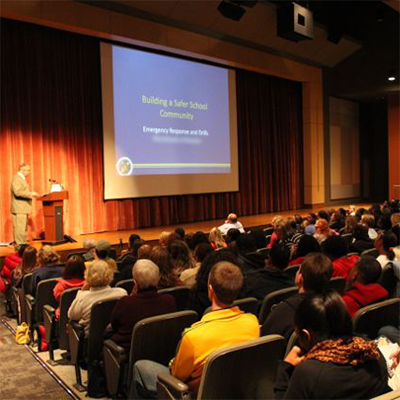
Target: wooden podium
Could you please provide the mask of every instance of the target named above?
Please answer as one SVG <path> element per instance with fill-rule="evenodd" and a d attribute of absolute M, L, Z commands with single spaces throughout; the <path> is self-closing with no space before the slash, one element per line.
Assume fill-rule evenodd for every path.
<path fill-rule="evenodd" d="M 63 191 L 50 193 L 37 199 L 43 202 L 43 212 L 45 224 L 45 240 L 43 244 L 55 245 L 64 243 L 68 242 L 64 239 L 63 222 L 63 201 L 68 199 L 68 191 Z"/>

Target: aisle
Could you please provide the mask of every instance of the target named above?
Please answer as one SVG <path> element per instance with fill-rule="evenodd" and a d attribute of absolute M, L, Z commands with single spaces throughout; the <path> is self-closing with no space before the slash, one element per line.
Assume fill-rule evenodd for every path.
<path fill-rule="evenodd" d="M 45 400 L 69 400 L 74 399 L 61 387 L 33 356 L 30 352 L 27 346 L 17 345 L 10 329 L 6 327 L 7 322 L 5 318 L 1 318 L 0 323 L 0 390 L 0 399 L 5 400 L 32 400 L 36 399 Z"/>

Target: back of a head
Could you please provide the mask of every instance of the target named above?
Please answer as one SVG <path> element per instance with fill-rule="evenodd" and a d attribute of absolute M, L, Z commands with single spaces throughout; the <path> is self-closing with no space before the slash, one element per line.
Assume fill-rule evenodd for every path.
<path fill-rule="evenodd" d="M 23 274 L 30 272 L 37 264 L 37 250 L 36 248 L 32 246 L 28 246 L 24 251 L 22 258 L 21 269 Z"/>
<path fill-rule="evenodd" d="M 355 268 L 357 272 L 357 281 L 365 285 L 373 283 L 376 283 L 379 279 L 382 273 L 382 269 L 380 264 L 374 257 L 366 255 L 361 257 L 359 261 L 357 262 L 353 268 Z"/>
<path fill-rule="evenodd" d="M 133 246 L 136 241 L 141 240 L 141 239 L 140 235 L 136 234 L 131 234 L 129 237 L 129 244 L 130 248 L 133 248 Z"/>
<path fill-rule="evenodd" d="M 111 243 L 105 240 L 101 240 L 97 243 L 95 251 L 98 258 L 102 260 L 106 259 L 109 255 L 111 251 Z"/>
<path fill-rule="evenodd" d="M 257 249 L 256 243 L 253 235 L 251 234 L 240 234 L 236 240 L 237 248 L 240 254 L 246 254 L 251 253 L 256 251 Z"/>
<path fill-rule="evenodd" d="M 143 246 L 146 242 L 145 241 L 141 239 L 137 239 L 133 244 L 132 248 L 131 246 L 133 256 L 138 257 L 138 252 L 139 248 Z"/>
<path fill-rule="evenodd" d="M 312 292 L 308 294 L 298 307 L 295 314 L 294 321 L 297 333 L 305 329 L 313 334 L 315 343 L 327 339 L 331 339 L 352 336 L 352 322 L 346 306 L 341 297 L 336 291 L 329 291 L 322 293 L 316 293 Z"/>
<path fill-rule="evenodd" d="M 318 217 L 327 221 L 329 221 L 329 217 L 328 213 L 324 210 L 321 210 L 317 212 L 318 216 Z"/>
<path fill-rule="evenodd" d="M 107 262 L 103 260 L 95 261 L 86 271 L 86 275 L 85 276 L 86 280 L 91 287 L 103 287 L 109 285 L 114 277 L 114 273 L 112 269 L 108 266 Z"/>
<path fill-rule="evenodd" d="M 214 250 L 210 244 L 208 243 L 201 243 L 197 245 L 194 251 L 195 257 L 198 263 L 199 262 L 203 262 L 203 261 L 207 255 L 213 252 Z"/>
<path fill-rule="evenodd" d="M 186 243 L 181 240 L 176 240 L 168 244 L 168 250 L 171 256 L 174 261 L 187 262 L 185 263 L 189 262 L 190 251 L 189 248 Z"/>
<path fill-rule="evenodd" d="M 396 236 L 393 232 L 389 231 L 385 231 L 381 236 L 383 248 L 387 254 L 387 256 L 390 260 L 394 260 L 395 256 L 394 249 L 398 244 L 398 241 Z"/>
<path fill-rule="evenodd" d="M 140 246 L 137 252 L 137 258 L 140 259 L 150 259 L 150 255 L 152 250 L 152 246 L 148 244 L 144 244 Z"/>
<path fill-rule="evenodd" d="M 168 239 L 170 235 L 170 232 L 164 231 L 160 233 L 159 242 L 160 246 L 167 246 L 168 242 Z"/>
<path fill-rule="evenodd" d="M 25 250 L 29 245 L 27 244 L 21 244 L 18 248 L 18 255 L 21 259 L 22 258 Z"/>
<path fill-rule="evenodd" d="M 286 268 L 289 262 L 290 256 L 290 252 L 287 246 L 283 244 L 279 243 L 275 244 L 274 244 L 270 250 L 269 254 L 269 258 L 272 265 L 277 268 L 282 270 Z"/>
<path fill-rule="evenodd" d="M 319 293 L 324 291 L 328 284 L 332 276 L 333 268 L 331 260 L 325 255 L 321 253 L 309 253 L 305 258 L 300 268 L 299 272 L 303 278 L 303 287 L 306 292 L 314 291 Z"/>
<path fill-rule="evenodd" d="M 335 260 L 342 257 L 346 255 L 348 251 L 348 243 L 346 239 L 341 236 L 331 236 L 324 240 L 321 244 L 322 252 L 332 259 L 330 260 Z"/>
<path fill-rule="evenodd" d="M 83 245 L 84 249 L 88 251 L 93 249 L 95 248 L 97 243 L 96 240 L 92 239 L 85 239 L 83 243 Z"/>
<path fill-rule="evenodd" d="M 209 283 L 212 287 L 215 294 L 220 303 L 227 305 L 231 305 L 241 291 L 243 284 L 243 275 L 239 267 L 229 262 L 223 261 L 214 265 L 209 274 Z"/>
<path fill-rule="evenodd" d="M 45 245 L 39 250 L 38 257 L 38 258 L 40 265 L 44 266 L 46 265 L 50 265 L 58 263 L 60 259 L 60 257 L 54 249 L 49 245 Z"/>
<path fill-rule="evenodd" d="M 375 224 L 375 219 L 374 215 L 369 213 L 364 213 L 361 219 L 361 222 L 369 228 L 373 228 Z"/>
<path fill-rule="evenodd" d="M 353 235 L 354 239 L 359 240 L 365 241 L 369 241 L 368 229 L 365 225 L 359 224 L 358 224 L 354 227 L 353 231 Z"/>
<path fill-rule="evenodd" d="M 300 239 L 297 246 L 295 254 L 296 257 L 305 257 L 307 254 L 312 253 L 316 253 L 321 251 L 320 245 L 318 241 L 314 236 L 310 235 L 303 235 Z"/>
<path fill-rule="evenodd" d="M 206 235 L 206 233 L 202 231 L 198 231 L 194 233 L 191 240 L 191 249 L 194 250 L 198 244 L 203 243 L 209 243 L 208 235 Z"/>
<path fill-rule="evenodd" d="M 175 233 L 180 236 L 181 239 L 183 240 L 185 237 L 185 230 L 181 227 L 179 227 L 175 229 Z"/>
<path fill-rule="evenodd" d="M 85 270 L 85 265 L 83 257 L 80 255 L 73 255 L 69 257 L 64 270 L 62 276 L 65 279 L 70 279 L 77 278 L 82 279 L 84 278 Z"/>
<path fill-rule="evenodd" d="M 251 232 L 251 234 L 253 237 L 254 238 L 257 249 L 265 248 L 267 246 L 267 242 L 265 233 L 263 229 L 252 229 Z"/>
<path fill-rule="evenodd" d="M 228 230 L 226 234 L 226 240 L 228 244 L 233 242 L 236 241 L 241 234 L 242 233 L 238 230 L 240 229 L 232 228 Z"/>
<path fill-rule="evenodd" d="M 166 275 L 171 273 L 173 269 L 173 263 L 169 252 L 167 248 L 159 246 L 154 246 L 150 254 L 150 260 L 154 262 L 158 267 L 161 275 Z"/>
<path fill-rule="evenodd" d="M 150 287 L 157 287 L 159 282 L 160 276 L 159 267 L 152 261 L 147 259 L 137 260 L 132 269 L 132 274 L 133 278 L 137 283 L 140 290 L 146 289 Z"/>
<path fill-rule="evenodd" d="M 238 218 L 236 214 L 232 213 L 230 215 L 229 213 L 227 220 L 230 222 L 228 223 L 236 224 L 238 220 Z"/>

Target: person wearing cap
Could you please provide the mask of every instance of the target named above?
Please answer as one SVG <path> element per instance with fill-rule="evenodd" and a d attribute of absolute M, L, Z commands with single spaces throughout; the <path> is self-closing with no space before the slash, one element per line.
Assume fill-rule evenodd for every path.
<path fill-rule="evenodd" d="M 114 272 L 118 270 L 116 262 L 113 258 L 110 257 L 111 252 L 112 248 L 110 242 L 109 242 L 105 240 L 99 240 L 95 248 L 94 257 L 94 261 L 86 262 L 85 264 L 86 268 L 90 268 L 91 265 L 96 261 L 102 260 L 106 261 L 110 269 Z"/>

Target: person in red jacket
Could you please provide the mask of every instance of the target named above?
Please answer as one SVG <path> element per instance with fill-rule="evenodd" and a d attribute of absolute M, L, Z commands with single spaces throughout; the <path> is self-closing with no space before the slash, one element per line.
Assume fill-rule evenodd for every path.
<path fill-rule="evenodd" d="M 342 276 L 347 279 L 349 273 L 355 264 L 360 258 L 358 255 L 347 255 L 349 248 L 347 240 L 341 236 L 332 236 L 327 239 L 321 243 L 322 252 L 328 256 L 331 260 L 333 265 L 333 272 L 332 277 Z"/>
<path fill-rule="evenodd" d="M 23 244 L 18 247 L 18 251 L 10 254 L 5 257 L 3 268 L 1 269 L 0 280 L 0 290 L 2 293 L 6 293 L 7 287 L 11 285 L 12 277 L 12 271 L 21 263 L 23 254 L 25 248 L 29 246 L 27 244 Z"/>
<path fill-rule="evenodd" d="M 85 265 L 83 257 L 79 255 L 74 255 L 69 257 L 62 275 L 62 278 L 56 279 L 59 281 L 56 285 L 53 290 L 54 298 L 59 302 L 62 294 L 65 290 L 76 287 L 82 287 L 85 282 L 84 276 L 85 270 Z M 60 313 L 60 308 L 58 307 L 56 311 L 56 318 L 59 319 Z"/>
<path fill-rule="evenodd" d="M 377 283 L 381 274 L 381 268 L 379 262 L 374 258 L 370 256 L 363 256 L 355 265 L 349 273 L 348 281 L 350 286 L 343 296 L 343 299 L 347 307 L 351 318 L 361 308 L 376 302 L 385 300 L 388 296 L 388 292 L 381 285 Z"/>

